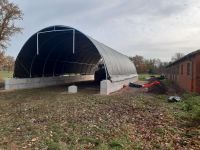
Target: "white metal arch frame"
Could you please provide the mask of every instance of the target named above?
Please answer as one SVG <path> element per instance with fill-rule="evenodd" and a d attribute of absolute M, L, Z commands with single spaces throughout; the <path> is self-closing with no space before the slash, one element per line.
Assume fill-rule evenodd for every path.
<path fill-rule="evenodd" d="M 37 32 L 37 52 L 34 56 L 32 60 L 31 66 L 30 69 L 30 79 L 32 76 L 32 69 L 36 56 L 39 55 L 39 45 L 38 41 L 39 43 L 39 37 Z M 48 40 L 43 43 L 41 44 L 43 45 L 40 45 L 41 46 L 45 45 L 47 42 L 51 40 L 57 36 L 60 36 L 60 34 L 53 36 L 48 39 Z M 58 46 L 58 44 L 63 42 L 66 40 L 64 38 L 60 43 L 59 41 L 57 45 L 56 43 L 56 46 Z M 54 51 L 54 50 L 53 48 L 52 50 L 48 55 L 52 54 L 50 53 Z M 45 62 L 48 61 L 48 56 L 45 61 Z M 44 71 L 44 67 L 45 67 L 44 65 L 43 69 Z M 63 34 L 65 34 L 64 32 Z"/>
<path fill-rule="evenodd" d="M 56 30 L 56 28 L 54 25 L 54 29 L 49 31 L 45 31 L 37 32 L 37 55 L 39 55 L 39 35 L 42 34 L 54 32 L 61 32 L 74 31 L 71 33 L 73 33 L 72 37 L 73 35 L 73 55 L 75 52 L 75 29 L 68 29 L 60 30 Z"/>
<path fill-rule="evenodd" d="M 17 57 L 17 60 L 15 66 L 14 77 L 19 78 L 39 77 L 46 76 L 51 67 L 53 72 L 52 71 L 52 76 L 57 75 L 62 75 L 65 71 L 69 72 L 65 66 L 71 64 L 75 64 L 70 66 L 72 71 L 74 71 L 78 65 L 81 73 L 87 73 L 91 74 L 93 69 L 92 69 L 100 59 L 102 59 L 105 67 L 106 73 L 106 78 L 112 81 L 118 80 L 122 80 L 128 78 L 132 78 L 133 76 L 137 76 L 137 72 L 134 64 L 130 61 L 128 57 L 99 42 L 88 36 L 73 28 L 64 26 L 53 26 L 44 29 L 38 32 L 31 37 L 25 44 Z M 81 55 L 88 55 L 81 58 L 71 59 L 71 57 L 68 61 L 68 54 L 69 49 L 65 50 L 63 49 L 58 51 L 55 56 L 50 56 L 59 43 L 65 43 L 65 37 L 63 37 L 62 41 L 56 41 L 57 38 L 51 41 L 49 40 L 52 37 L 45 36 L 45 40 L 46 39 L 52 42 L 54 42 L 49 44 L 55 45 L 49 50 L 45 49 L 45 44 L 42 49 L 41 46 L 40 35 L 44 35 L 47 33 L 66 33 L 71 32 L 69 31 L 73 31 L 70 39 L 72 39 L 72 43 L 68 43 L 71 41 L 66 41 L 66 43 L 72 45 L 72 57 L 82 57 L 75 54 L 77 53 Z M 44 55 L 41 56 L 43 60 L 38 62 L 37 64 L 39 68 L 42 68 L 40 74 L 35 66 L 33 71 L 32 69 L 34 61 L 37 61 L 40 57 L 41 50 Z M 27 72 L 23 69 L 29 70 L 29 76 L 27 76 Z M 80 51 L 80 48 L 83 48 L 84 52 Z M 61 67 L 65 67 L 63 71 L 62 72 Z M 77 44 L 76 42 L 77 38 L 79 40 Z M 34 70 L 34 76 L 31 75 Z M 75 50 L 78 45 L 79 49 Z M 52 66 L 49 66 L 50 63 L 52 63 Z M 56 34 L 56 36 L 59 36 L 59 34 Z M 52 62 L 50 62 L 49 62 L 52 58 Z M 70 35 L 67 34 L 66 37 Z M 62 56 L 66 54 L 67 56 Z M 27 59 L 29 57 L 32 59 Z M 48 45 L 48 41 L 46 44 Z M 96 55 L 93 57 L 92 55 Z"/>

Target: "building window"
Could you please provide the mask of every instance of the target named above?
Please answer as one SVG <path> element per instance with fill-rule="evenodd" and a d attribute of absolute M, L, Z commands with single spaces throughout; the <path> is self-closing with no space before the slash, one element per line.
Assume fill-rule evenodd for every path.
<path fill-rule="evenodd" d="M 181 73 L 183 76 L 183 63 L 181 66 Z"/>
<path fill-rule="evenodd" d="M 187 75 L 190 75 L 191 67 L 190 63 L 187 63 Z"/>
<path fill-rule="evenodd" d="M 179 75 L 179 64 L 177 67 L 177 75 Z"/>

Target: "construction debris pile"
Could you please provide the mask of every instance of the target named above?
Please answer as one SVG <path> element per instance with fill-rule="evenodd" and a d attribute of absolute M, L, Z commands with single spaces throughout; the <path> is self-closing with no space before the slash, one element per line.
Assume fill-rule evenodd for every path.
<path fill-rule="evenodd" d="M 161 77 L 163 78 L 159 77 L 153 77 L 149 79 L 148 78 L 148 83 L 142 85 L 133 83 L 130 83 L 129 86 L 135 88 L 148 88 L 148 92 L 158 94 L 166 94 L 168 90 L 164 83 L 161 81 L 165 78 Z"/>

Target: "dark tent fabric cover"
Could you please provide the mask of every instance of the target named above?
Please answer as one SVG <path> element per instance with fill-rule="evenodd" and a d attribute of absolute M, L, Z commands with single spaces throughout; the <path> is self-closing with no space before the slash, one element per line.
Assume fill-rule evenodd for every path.
<path fill-rule="evenodd" d="M 137 75 L 137 73 L 134 64 L 130 61 L 128 57 L 99 42 L 73 28 L 64 26 L 52 26 L 39 31 L 36 33 L 25 43 L 17 57 L 15 65 L 14 74 L 14 78 L 24 78 L 43 77 L 58 76 L 66 74 L 80 74 L 93 75 L 99 61 L 102 60 L 104 64 L 106 69 L 107 75 L 111 80 L 117 80 L 120 78 L 129 78 Z M 75 35 L 73 37 L 73 30 Z M 61 30 L 63 32 L 57 32 Z M 39 53 L 36 53 L 38 49 Z M 74 53 L 73 50 L 73 45 L 74 47 Z"/>

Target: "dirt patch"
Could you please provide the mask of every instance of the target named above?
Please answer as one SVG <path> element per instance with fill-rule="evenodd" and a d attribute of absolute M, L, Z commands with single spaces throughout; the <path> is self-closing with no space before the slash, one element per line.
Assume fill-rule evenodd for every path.
<path fill-rule="evenodd" d="M 160 82 L 160 84 L 158 85 L 153 86 L 149 88 L 148 87 L 148 91 L 149 93 L 158 94 L 173 95 L 182 95 L 185 91 L 183 90 L 179 87 L 173 82 L 166 79 L 164 80 L 160 80 L 157 78 L 151 78 L 147 81 L 150 83 L 156 81 Z"/>
<path fill-rule="evenodd" d="M 168 90 L 168 88 L 164 83 L 163 81 L 158 80 L 155 78 L 151 78 L 150 80 L 149 78 L 149 83 L 156 81 L 160 82 L 160 84 L 152 86 L 153 87 L 148 88 L 148 92 L 150 93 L 159 94 L 167 94 Z"/>
<path fill-rule="evenodd" d="M 134 88 L 127 86 L 124 87 L 120 90 L 116 92 L 109 94 L 112 95 L 130 95 L 135 96 L 141 94 L 143 94 L 147 92 L 147 89 L 141 88 Z"/>
<path fill-rule="evenodd" d="M 143 94 L 147 92 L 147 89 L 141 88 L 134 88 L 127 86 L 125 86 L 120 90 L 110 94 L 111 95 L 127 95 L 127 94 L 135 96 L 139 94 Z M 137 84 L 138 84 L 142 85 L 148 83 L 147 81 L 138 81 L 134 83 Z"/>
<path fill-rule="evenodd" d="M 142 85 L 149 83 L 152 83 L 156 81 L 161 83 L 152 86 L 148 88 L 144 88 L 132 87 L 126 86 L 120 90 L 110 95 L 119 95 L 128 94 L 135 95 L 147 93 L 150 93 L 158 95 L 162 94 L 163 95 L 182 95 L 185 91 L 183 90 L 174 83 L 166 79 L 164 80 L 160 80 L 157 78 L 151 78 L 147 81 L 139 81 L 135 82 L 135 84 Z"/>

